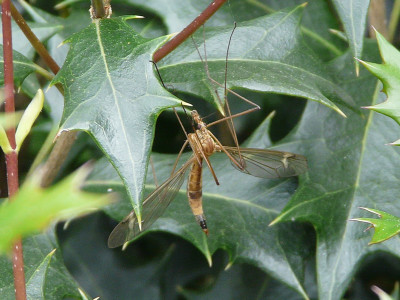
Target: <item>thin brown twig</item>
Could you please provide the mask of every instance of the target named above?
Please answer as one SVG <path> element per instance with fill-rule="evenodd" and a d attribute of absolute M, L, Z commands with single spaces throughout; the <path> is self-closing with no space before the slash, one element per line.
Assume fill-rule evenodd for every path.
<path fill-rule="evenodd" d="M 46 161 L 42 175 L 41 186 L 45 187 L 51 184 L 57 174 L 73 143 L 76 138 L 77 133 L 74 131 L 67 131 L 61 133 L 47 161 Z M 203 24 L 227 1 L 225 0 L 215 0 L 190 24 L 180 33 L 156 52 L 153 57 L 156 62 L 160 60 L 177 47 Z M 30 30 L 23 30 L 22 27 L 29 28 L 17 10 L 13 11 L 13 15 L 21 29 L 26 35 L 33 45 L 36 51 L 40 52 L 42 57 L 51 57 L 45 48 L 39 46 L 39 50 L 34 46 L 41 44 L 39 41 Z M 52 70 L 56 74 L 59 68 L 55 68 L 51 60 L 42 58 L 46 61 L 45 62 Z M 35 37 L 34 39 L 29 39 L 30 37 Z"/>
<path fill-rule="evenodd" d="M 50 185 L 58 173 L 70 150 L 76 138 L 77 133 L 73 131 L 67 131 L 61 133 L 56 142 L 43 168 L 41 182 L 41 187 L 46 187 Z M 11 14 L 14 19 L 31 44 L 54 74 L 57 74 L 60 68 L 48 52 L 47 50 L 41 42 L 32 31 L 22 16 L 11 2 Z M 63 94 L 63 87 L 59 84 L 55 84 L 59 91 Z"/>
<path fill-rule="evenodd" d="M 388 39 L 389 35 L 387 24 L 386 11 L 386 7 L 385 0 L 371 0 L 370 3 L 368 16 L 369 22 L 371 26 L 369 26 L 369 35 L 374 38 L 375 38 L 375 32 L 374 28 L 379 32 L 387 39 Z"/>
<path fill-rule="evenodd" d="M 202 25 L 227 1 L 225 0 L 214 0 L 207 8 L 186 27 L 178 34 L 173 38 L 154 53 L 153 57 L 153 61 L 157 63 L 176 48 L 183 42 L 188 38 Z"/>
<path fill-rule="evenodd" d="M 105 14 L 105 10 L 103 0 L 91 0 L 91 9 L 93 10 L 93 14 L 92 17 L 97 19 L 98 18 L 104 18 L 106 13 Z"/>
<path fill-rule="evenodd" d="M 4 66 L 4 84 L 5 106 L 5 112 L 12 115 L 15 111 L 14 96 L 14 84 L 13 63 L 12 42 L 10 0 L 3 0 L 2 7 L 3 48 Z M 26 300 L 26 292 L 24 266 L 22 244 L 21 238 L 14 243 L 12 252 L 13 270 L 14 277 L 15 297 L 16 300 Z M 9 201 L 12 201 L 15 194 L 17 193 L 19 184 L 18 173 L 18 157 L 17 152 L 13 151 L 6 154 L 7 180 Z M 14 150 L 16 148 L 15 133 L 15 127 L 7 129 L 7 136 L 11 146 Z"/>
<path fill-rule="evenodd" d="M 55 74 L 61 69 L 48 52 L 47 50 L 41 42 L 32 31 L 22 16 L 11 2 L 11 14 L 13 18 L 22 31 L 25 35 L 31 44 L 53 73 Z"/>

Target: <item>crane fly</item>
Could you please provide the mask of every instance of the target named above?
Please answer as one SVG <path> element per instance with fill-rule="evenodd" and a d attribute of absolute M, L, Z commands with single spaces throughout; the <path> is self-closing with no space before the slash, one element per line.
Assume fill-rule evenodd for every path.
<path fill-rule="evenodd" d="M 307 161 L 304 156 L 287 152 L 250 148 L 239 148 L 236 134 L 232 119 L 247 114 L 260 108 L 257 104 L 226 88 L 227 68 L 229 47 L 233 33 L 233 30 L 229 39 L 226 57 L 225 78 L 225 85 L 220 84 L 211 77 L 208 68 L 206 50 L 204 45 L 204 65 L 207 76 L 214 85 L 224 88 L 226 115 L 222 118 L 206 125 L 195 109 L 190 113 L 197 128 L 193 133 L 187 134 L 175 110 L 179 122 L 187 138 L 179 153 L 170 177 L 153 191 L 144 201 L 142 207 L 142 221 L 140 225 L 133 209 L 114 229 L 108 238 L 108 247 L 114 248 L 125 244 L 150 227 L 164 212 L 179 191 L 190 169 L 187 186 L 187 195 L 193 215 L 203 231 L 208 235 L 208 228 L 202 204 L 202 171 L 203 161 L 207 164 L 217 185 L 220 184 L 209 160 L 210 156 L 217 152 L 224 152 L 228 157 L 235 168 L 244 173 L 252 176 L 271 179 L 295 176 L 304 173 L 307 169 Z M 234 140 L 235 147 L 224 146 L 207 128 L 224 121 L 225 121 Z M 226 96 L 228 91 L 254 107 L 232 115 Z M 194 154 L 175 172 L 176 165 L 183 150 L 189 144 Z M 203 59 L 196 44 L 194 44 L 202 62 Z M 218 101 L 222 104 L 217 91 L 216 94 Z M 154 63 L 156 70 L 160 74 L 156 64 Z M 165 86 L 160 75 L 161 84 Z"/>
<path fill-rule="evenodd" d="M 216 152 L 224 152 L 230 159 L 233 166 L 241 172 L 257 177 L 266 178 L 279 178 L 295 176 L 305 172 L 307 169 L 307 161 L 304 156 L 287 152 L 278 151 L 263 149 L 230 147 L 222 146 L 218 139 L 207 129 L 207 125 L 201 119 L 197 111 L 193 110 L 191 113 L 193 119 L 197 125 L 197 130 L 193 133 L 187 134 L 188 138 L 182 149 L 189 143 L 194 153 L 189 160 L 143 201 L 141 231 L 134 211 L 132 210 L 129 215 L 122 220 L 114 229 L 111 234 L 108 241 L 108 246 L 112 248 L 120 246 L 131 240 L 143 231 L 149 228 L 163 213 L 173 199 L 174 199 L 183 183 L 187 173 L 190 170 L 187 187 L 187 195 L 189 200 L 189 204 L 197 222 L 205 233 L 208 234 L 208 228 L 202 206 L 202 162 L 206 161 L 218 185 L 218 183 L 208 158 Z"/>

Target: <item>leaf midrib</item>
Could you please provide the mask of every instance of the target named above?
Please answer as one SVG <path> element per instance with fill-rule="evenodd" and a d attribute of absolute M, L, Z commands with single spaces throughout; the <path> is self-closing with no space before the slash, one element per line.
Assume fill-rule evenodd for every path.
<path fill-rule="evenodd" d="M 116 105 L 119 118 L 118 118 L 121 124 L 121 129 L 123 133 L 124 139 L 129 155 L 129 159 L 132 166 L 132 170 L 135 170 L 135 165 L 132 154 L 131 149 L 129 146 L 127 135 L 123 121 L 119 104 L 118 99 L 116 95 L 116 90 L 113 83 L 108 67 L 107 61 L 101 37 L 100 30 L 99 21 L 97 18 L 95 21 L 97 41 L 98 41 L 99 47 L 103 61 L 105 69 L 105 73 L 110 85 L 115 105 Z M 133 175 L 133 185 L 135 189 L 135 196 L 139 195 L 136 173 L 132 171 Z M 127 191 L 130 195 L 131 198 L 133 198 L 128 188 Z"/>

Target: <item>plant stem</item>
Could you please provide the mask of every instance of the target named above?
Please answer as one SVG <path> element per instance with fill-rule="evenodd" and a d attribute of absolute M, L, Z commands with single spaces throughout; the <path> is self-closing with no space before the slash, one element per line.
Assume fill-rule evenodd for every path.
<path fill-rule="evenodd" d="M 94 15 L 93 17 L 96 18 L 104 18 L 105 16 L 105 10 L 103 0 L 91 0 L 91 8 L 93 9 Z"/>
<path fill-rule="evenodd" d="M 43 168 L 41 183 L 42 188 L 50 185 L 54 179 L 62 165 L 76 137 L 76 132 L 70 131 L 61 133 L 56 142 L 50 155 Z M 57 74 L 60 68 L 48 52 L 47 50 L 41 42 L 32 31 L 22 16 L 11 2 L 11 14 L 21 30 L 44 61 L 54 74 Z M 64 95 L 62 86 L 60 84 L 56 84 L 56 88 Z"/>
<path fill-rule="evenodd" d="M 368 16 L 369 22 L 371 26 L 369 26 L 369 35 L 374 38 L 375 38 L 375 31 L 373 27 L 379 32 L 387 39 L 388 39 L 388 29 L 386 25 L 386 9 L 385 0 L 371 0 L 370 3 Z"/>
<path fill-rule="evenodd" d="M 49 68 L 55 75 L 59 71 L 60 67 L 58 65 L 50 55 L 47 50 L 44 46 L 32 31 L 22 16 L 11 2 L 11 14 L 13 18 L 22 31 L 30 42 L 31 44 L 41 57 Z"/>
<path fill-rule="evenodd" d="M 2 7 L 3 48 L 4 66 L 4 84 L 5 106 L 5 112 L 12 115 L 15 111 L 14 99 L 13 66 L 12 40 L 11 25 L 10 0 L 3 0 Z M 24 267 L 23 257 L 22 242 L 20 238 L 14 244 L 12 253 L 15 295 L 15 300 L 26 300 L 26 293 Z M 11 153 L 6 154 L 7 179 L 8 191 L 9 200 L 11 201 L 18 190 L 18 157 L 16 152 L 12 151 Z M 13 126 L 7 130 L 7 136 L 12 147 L 14 150 L 16 146 L 15 137 L 15 127 Z"/>
<path fill-rule="evenodd" d="M 390 18 L 388 29 L 389 31 L 389 42 L 393 42 L 400 16 L 400 0 L 395 0 Z"/>
<path fill-rule="evenodd" d="M 173 38 L 154 53 L 153 58 L 154 63 L 159 61 L 171 52 L 176 48 L 189 37 L 202 25 L 227 1 L 225 0 L 214 0 L 207 8 L 186 27 L 178 34 Z"/>

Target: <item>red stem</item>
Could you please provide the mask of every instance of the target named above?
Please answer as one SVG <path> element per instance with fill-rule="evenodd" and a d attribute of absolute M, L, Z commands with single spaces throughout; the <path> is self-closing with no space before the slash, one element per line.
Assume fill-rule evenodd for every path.
<path fill-rule="evenodd" d="M 13 65 L 12 40 L 11 25 L 10 0 L 3 0 L 2 7 L 3 46 L 4 68 L 4 82 L 5 112 L 8 113 L 14 113 L 15 109 L 14 100 Z M 21 238 L 14 243 L 12 256 L 15 292 L 15 300 L 26 300 L 26 293 L 24 267 L 22 245 Z M 11 200 L 18 190 L 18 158 L 17 153 L 13 151 L 13 152 L 6 154 L 7 178 L 9 200 Z M 16 145 L 15 138 L 15 128 L 9 128 L 7 131 L 7 136 L 12 147 L 14 150 Z"/>
<path fill-rule="evenodd" d="M 184 41 L 191 35 L 212 16 L 227 0 L 214 0 L 206 9 L 185 28 L 177 35 L 155 52 L 153 56 L 153 61 L 157 63 L 159 61 L 180 45 Z"/>

